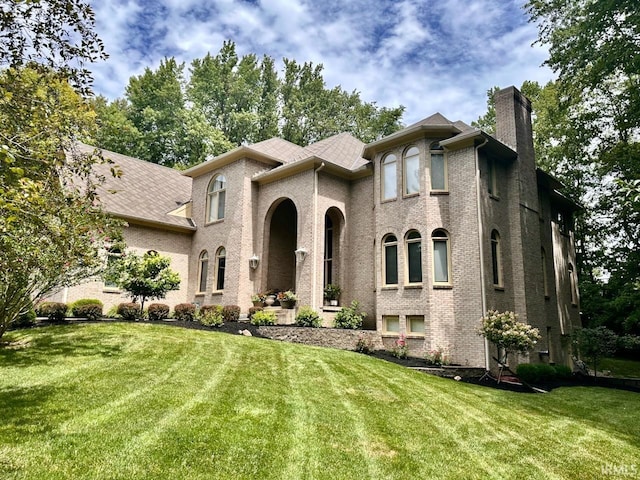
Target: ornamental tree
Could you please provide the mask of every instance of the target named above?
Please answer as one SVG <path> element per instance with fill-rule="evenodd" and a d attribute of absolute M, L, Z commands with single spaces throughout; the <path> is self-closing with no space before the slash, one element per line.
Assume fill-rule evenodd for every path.
<path fill-rule="evenodd" d="M 128 292 L 134 302 L 140 299 L 141 309 L 141 314 L 144 308 L 144 304 L 147 299 L 163 299 L 168 292 L 179 288 L 180 282 L 179 274 L 170 269 L 171 259 L 152 250 L 141 256 L 134 253 L 123 253 L 119 259 L 111 263 L 105 274 L 105 280 L 115 284 L 124 291 Z"/>
<path fill-rule="evenodd" d="M 524 354 L 530 351 L 535 345 L 540 338 L 538 329 L 524 323 L 517 321 L 518 315 L 511 311 L 501 312 L 493 310 L 489 310 L 485 316 L 481 318 L 481 326 L 478 331 L 479 335 L 483 336 L 493 343 L 500 349 L 504 349 L 505 353 L 505 358 L 510 353 L 515 353 Z"/>
<path fill-rule="evenodd" d="M 590 361 L 593 367 L 595 377 L 597 377 L 597 369 L 598 361 L 602 358 L 615 353 L 618 339 L 617 335 L 611 330 L 603 326 L 592 328 L 583 328 L 575 331 L 572 336 L 572 343 L 580 356 Z"/>

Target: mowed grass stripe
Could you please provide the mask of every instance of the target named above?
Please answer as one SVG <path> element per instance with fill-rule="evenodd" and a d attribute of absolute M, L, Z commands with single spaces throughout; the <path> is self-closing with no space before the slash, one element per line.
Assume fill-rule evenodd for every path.
<path fill-rule="evenodd" d="M 22 349 L 0 351 L 0 411 L 7 415 L 0 424 L 0 478 L 17 479 L 95 478 L 121 479 L 164 478 L 207 479 L 278 478 L 350 478 L 600 478 L 606 465 L 636 465 L 640 454 L 640 412 L 637 394 L 596 388 L 559 389 L 547 395 L 514 394 L 435 378 L 372 358 L 348 352 L 148 324 L 90 324 L 11 332 L 8 339 L 32 341 Z"/>

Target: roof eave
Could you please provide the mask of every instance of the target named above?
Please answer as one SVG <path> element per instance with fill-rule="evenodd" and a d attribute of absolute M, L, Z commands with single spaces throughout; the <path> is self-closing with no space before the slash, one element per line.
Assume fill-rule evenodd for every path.
<path fill-rule="evenodd" d="M 480 129 L 476 129 L 462 133 L 451 138 L 440 141 L 440 145 L 446 149 L 453 150 L 470 146 L 474 146 L 478 145 L 478 142 L 486 142 L 485 149 L 500 157 L 511 159 L 517 158 L 517 152 Z"/>
<path fill-rule="evenodd" d="M 320 157 L 313 155 L 298 161 L 287 164 L 275 169 L 260 173 L 252 177 L 252 181 L 262 184 L 270 183 L 308 170 L 318 168 L 324 164 L 323 171 L 348 180 L 352 180 L 365 177 L 371 174 L 370 168 L 366 165 L 353 170 L 337 165 Z"/>
<path fill-rule="evenodd" d="M 124 220 L 128 223 L 155 228 L 159 228 L 166 230 L 187 233 L 192 233 L 197 230 L 196 226 L 179 225 L 171 223 L 147 219 L 123 214 L 111 213 L 114 217 Z"/>
<path fill-rule="evenodd" d="M 370 160 L 374 157 L 376 153 L 380 151 L 403 141 L 407 141 L 429 136 L 431 135 L 435 136 L 451 134 L 457 134 L 462 131 L 452 124 L 436 124 L 432 125 L 418 125 L 401 130 L 374 142 L 367 144 L 363 151 L 363 157 Z"/>
<path fill-rule="evenodd" d="M 250 158 L 261 162 L 271 166 L 275 166 L 283 164 L 281 160 L 253 149 L 247 146 L 240 146 L 230 151 L 208 160 L 202 163 L 188 169 L 182 172 L 183 175 L 193 178 L 197 177 L 234 162 L 242 158 Z"/>

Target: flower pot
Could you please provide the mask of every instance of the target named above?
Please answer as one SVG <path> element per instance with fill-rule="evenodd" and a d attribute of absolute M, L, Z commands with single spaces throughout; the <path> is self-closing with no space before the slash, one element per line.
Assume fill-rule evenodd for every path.
<path fill-rule="evenodd" d="M 282 308 L 287 309 L 293 309 L 296 303 L 296 301 L 294 300 L 281 300 L 280 303 Z"/>
<path fill-rule="evenodd" d="M 331 299 L 333 300 L 329 300 L 329 305 L 332 306 L 338 306 L 338 300 L 336 299 Z"/>
<path fill-rule="evenodd" d="M 261 301 L 254 301 L 252 302 L 254 307 L 261 307 L 265 304 Z"/>
<path fill-rule="evenodd" d="M 274 304 L 275 300 L 276 299 L 274 295 L 268 295 L 265 301 L 265 305 L 268 307 L 272 306 Z"/>

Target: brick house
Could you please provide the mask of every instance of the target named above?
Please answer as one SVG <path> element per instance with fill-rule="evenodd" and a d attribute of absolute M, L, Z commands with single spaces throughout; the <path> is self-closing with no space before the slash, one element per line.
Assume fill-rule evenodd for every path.
<path fill-rule="evenodd" d="M 166 303 L 237 304 L 247 312 L 254 292 L 293 289 L 299 298 L 298 305 L 311 305 L 329 320 L 337 309 L 323 305 L 323 289 L 328 282 L 342 286 L 341 306 L 357 299 L 368 316 L 367 328 L 375 328 L 389 346 L 401 333 L 406 335 L 412 354 L 438 347 L 448 348 L 455 363 L 483 367 L 496 353 L 486 349 L 484 340 L 475 333 L 481 316 L 487 309 L 514 310 L 525 321 L 539 328 L 542 338 L 530 361 L 568 362 L 563 336 L 580 324 L 574 247 L 571 216 L 578 207 L 561 193 L 561 183 L 535 167 L 529 102 L 517 89 L 510 87 L 496 94 L 496 133 L 494 137 L 460 122 L 451 122 L 438 113 L 366 146 L 346 132 L 304 147 L 276 138 L 240 147 L 182 172 L 105 151 L 124 171 L 123 179 L 109 179 L 105 188 L 117 193 L 102 195 L 108 211 L 128 221 L 124 237 L 131 248 L 142 251 L 152 249 L 173 258 L 172 268 L 181 274 L 181 290 L 169 293 Z M 64 301 L 100 297 L 108 307 L 125 300 L 120 292 L 97 280 L 61 292 Z"/>

